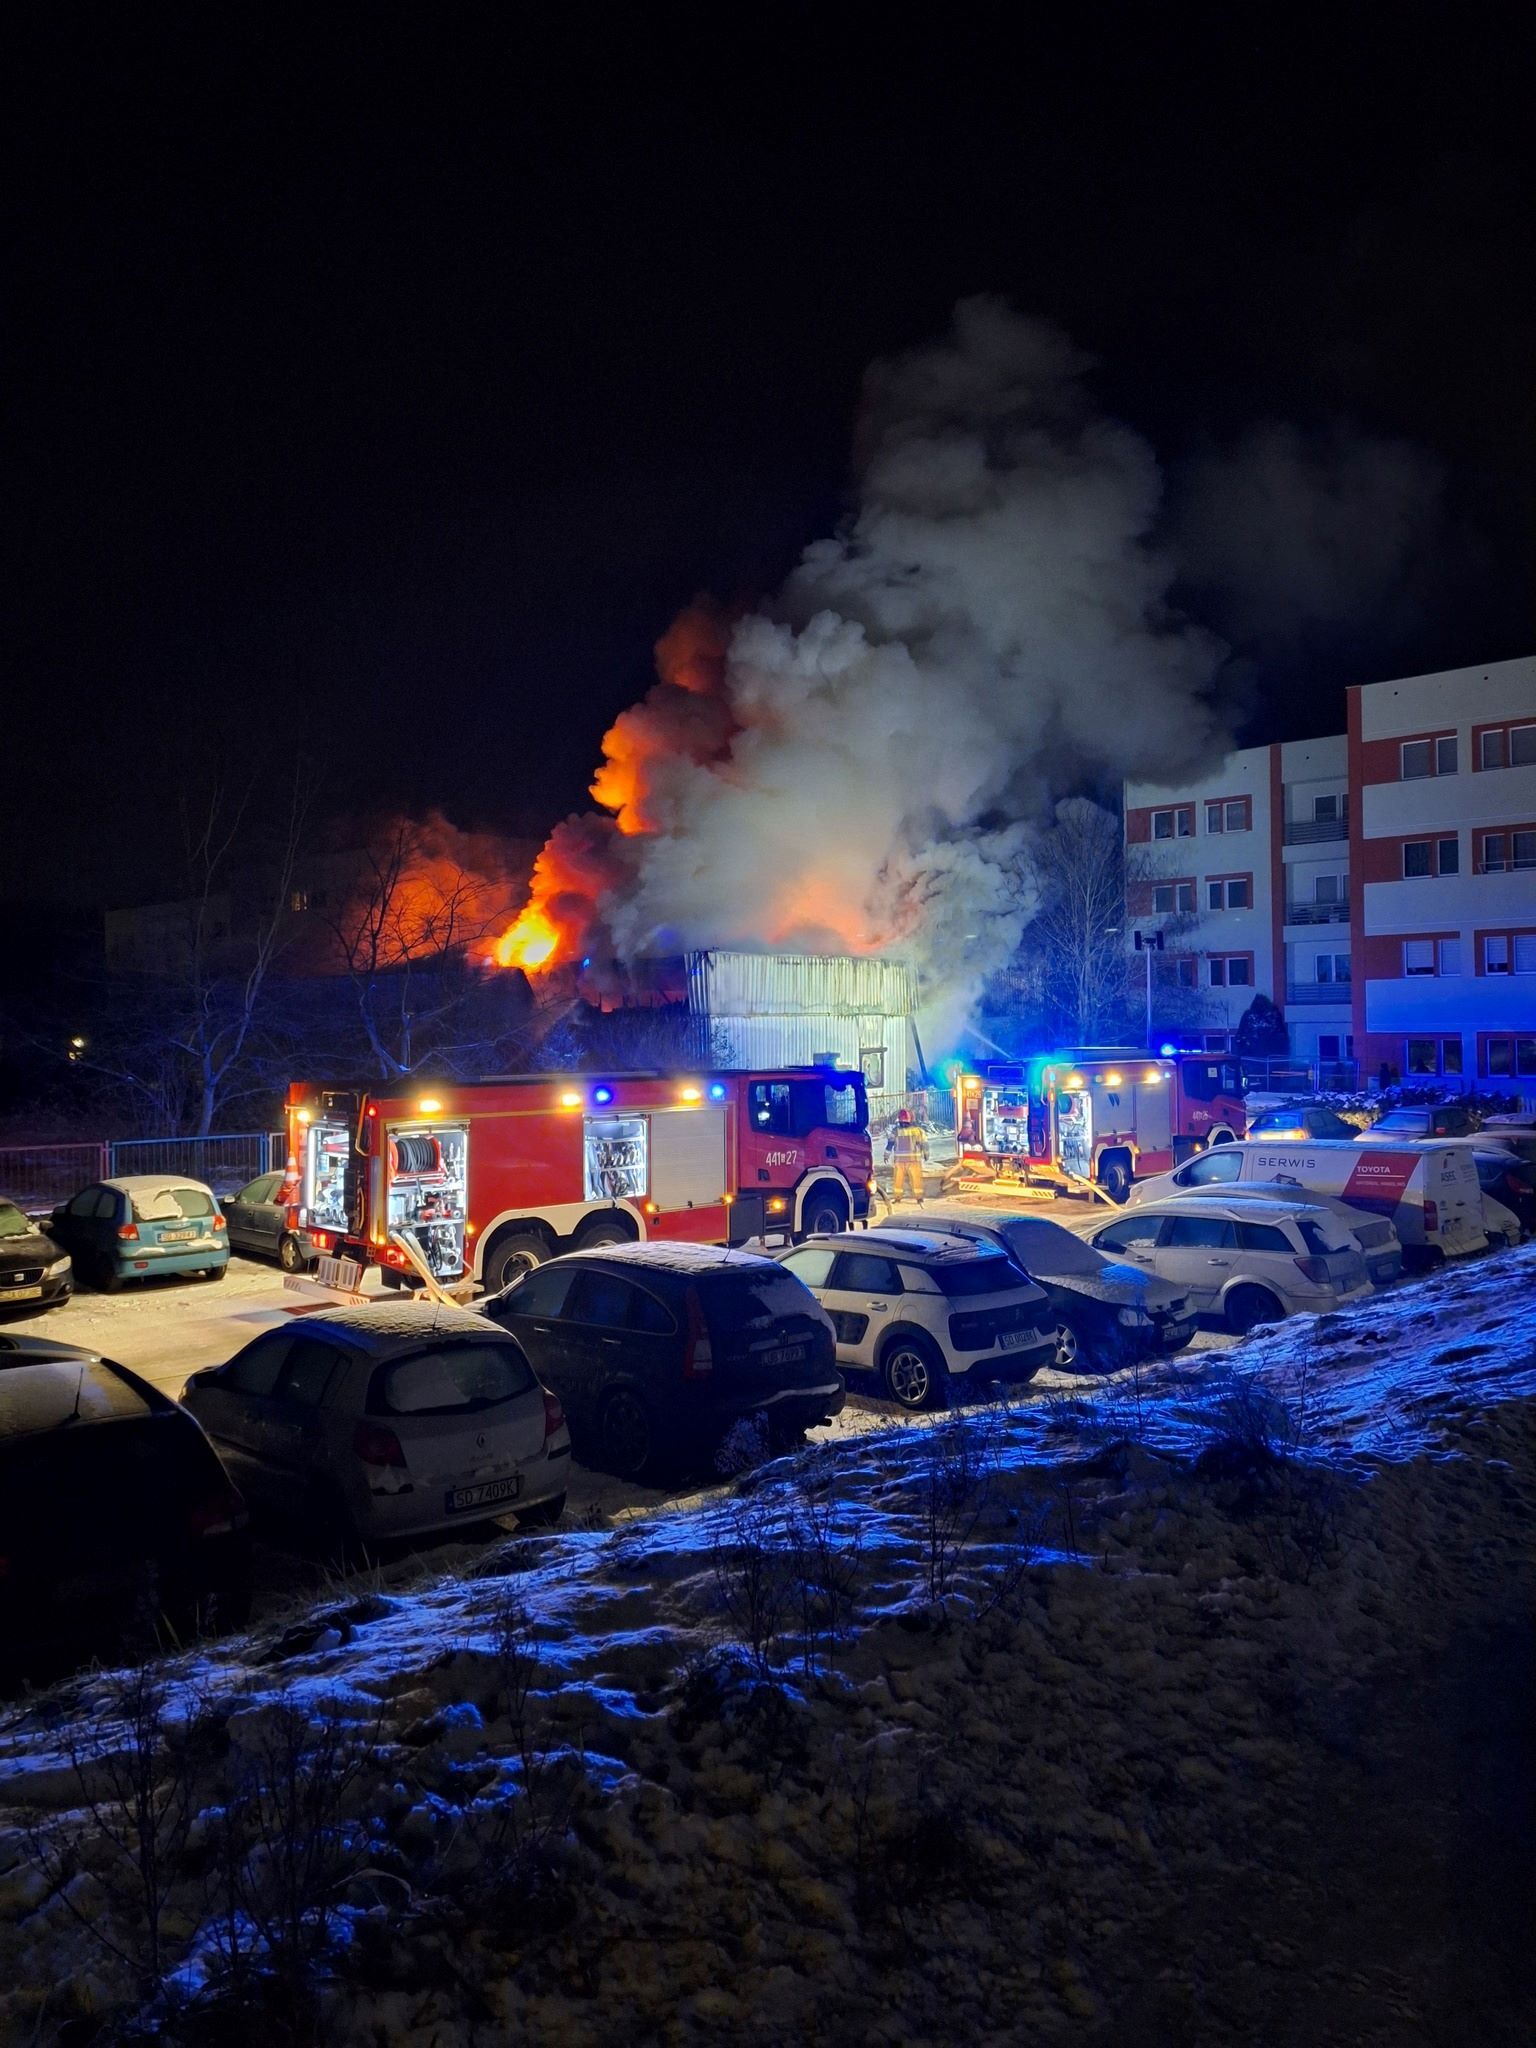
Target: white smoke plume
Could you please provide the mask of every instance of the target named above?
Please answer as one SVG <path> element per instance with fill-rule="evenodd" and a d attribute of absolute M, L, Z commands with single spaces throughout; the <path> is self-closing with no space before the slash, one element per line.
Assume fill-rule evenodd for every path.
<path fill-rule="evenodd" d="M 946 339 L 876 366 L 869 375 L 859 436 L 858 508 L 843 532 L 810 548 L 777 600 L 724 629 L 695 612 L 696 633 L 658 649 L 664 680 L 609 733 L 594 793 L 618 818 L 571 820 L 556 831 L 536 874 L 534 908 L 561 932 L 561 951 L 626 959 L 702 946 L 897 951 L 917 961 L 930 996 L 957 1010 L 1013 951 L 1034 905 L 1027 846 L 1056 796 L 1092 777 L 1177 777 L 1229 743 L 1212 681 L 1226 648 L 1167 606 L 1177 566 L 1154 542 L 1163 479 L 1147 441 L 1094 409 L 1085 382 L 1091 363 L 1060 330 L 980 297 L 962 302 Z"/>

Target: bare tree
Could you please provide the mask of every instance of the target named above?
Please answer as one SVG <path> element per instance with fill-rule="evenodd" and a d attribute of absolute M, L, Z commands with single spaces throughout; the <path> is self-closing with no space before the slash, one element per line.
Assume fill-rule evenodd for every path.
<path fill-rule="evenodd" d="M 400 1079 L 428 1062 L 448 1072 L 469 1072 L 482 1065 L 498 1045 L 519 1035 L 506 1027 L 518 977 L 503 974 L 488 977 L 481 955 L 511 917 L 517 892 L 503 876 L 488 875 L 463 863 L 440 820 L 395 819 L 375 829 L 362 850 L 353 881 L 335 914 L 325 918 L 346 977 L 366 1052 L 380 1080 Z"/>
<path fill-rule="evenodd" d="M 268 1001 L 273 970 L 290 932 L 289 899 L 309 813 L 309 784 L 301 769 L 292 771 L 275 806 L 268 799 L 270 781 L 260 766 L 238 783 L 217 772 L 185 784 L 180 807 L 178 857 L 170 878 L 176 894 L 140 917 L 140 939 L 120 960 L 110 959 L 100 986 L 78 991 L 95 1019 L 89 1032 L 43 1043 L 46 1050 L 100 1081 L 122 1110 L 168 1134 L 208 1134 L 239 1102 L 269 1091 Z"/>
<path fill-rule="evenodd" d="M 1146 960 L 1132 947 L 1136 899 L 1150 890 L 1154 876 L 1143 849 L 1125 846 L 1121 819 L 1113 812 L 1083 797 L 1058 802 L 1052 824 L 1037 843 L 1032 856 L 1041 907 L 1024 933 L 1016 972 L 1022 994 L 1031 999 L 1047 1034 L 1063 1042 L 1089 1044 L 1141 1039 L 1145 1030 Z M 1202 999 L 1198 989 L 1184 987 L 1173 978 L 1177 950 L 1152 954 L 1154 1016 L 1160 1028 L 1185 1028 L 1197 1023 Z M 1166 940 L 1178 940 L 1195 921 L 1188 913 L 1155 918 Z"/>

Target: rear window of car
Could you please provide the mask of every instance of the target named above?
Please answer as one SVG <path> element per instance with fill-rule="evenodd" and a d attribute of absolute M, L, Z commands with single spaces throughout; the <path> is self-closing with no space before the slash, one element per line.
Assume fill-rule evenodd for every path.
<path fill-rule="evenodd" d="M 1342 1226 L 1331 1220 L 1325 1222 L 1306 1217 L 1296 1218 L 1298 1228 L 1309 1252 L 1316 1254 L 1327 1254 L 1353 1249 Z"/>
<path fill-rule="evenodd" d="M 1272 1225 L 1240 1222 L 1237 1227 L 1239 1249 L 1250 1252 L 1293 1254 L 1294 1248 L 1282 1228 Z"/>
<path fill-rule="evenodd" d="M 1060 1226 L 1042 1221 L 1006 1224 L 1004 1231 L 1013 1255 L 1026 1269 L 1058 1274 L 1096 1275 L 1101 1265 L 1101 1257 L 1092 1246 Z"/>
<path fill-rule="evenodd" d="M 533 1384 L 533 1374 L 522 1354 L 509 1344 L 469 1342 L 411 1355 L 380 1368 L 373 1378 L 369 1401 L 370 1412 L 401 1416 L 439 1416 L 482 1411 L 526 1393 Z"/>
<path fill-rule="evenodd" d="M 31 1227 L 23 1212 L 8 1202 L 0 1202 L 0 1238 L 17 1237 L 29 1234 Z"/>
<path fill-rule="evenodd" d="M 802 1280 L 792 1271 L 747 1276 L 720 1275 L 700 1280 L 699 1291 L 710 1326 L 722 1332 L 769 1325 L 788 1319 L 816 1313 L 816 1304 Z"/>
<path fill-rule="evenodd" d="M 215 1205 L 208 1191 L 192 1187 L 180 1186 L 148 1191 L 135 1191 L 131 1197 L 133 1218 L 140 1223 L 182 1219 L 204 1218 L 213 1214 Z"/>
<path fill-rule="evenodd" d="M 934 1262 L 923 1269 L 948 1299 L 959 1299 L 1003 1292 L 1029 1284 L 1027 1276 L 1007 1255 L 999 1253 L 961 1262 Z"/>

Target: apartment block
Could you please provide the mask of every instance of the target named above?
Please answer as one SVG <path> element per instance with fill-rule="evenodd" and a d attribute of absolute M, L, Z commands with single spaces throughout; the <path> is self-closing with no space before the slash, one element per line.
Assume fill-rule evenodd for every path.
<path fill-rule="evenodd" d="M 1503 1084 L 1524 1093 L 1536 1082 L 1536 656 L 1351 689 L 1348 695 L 1349 782 L 1358 799 L 1352 808 L 1349 861 L 1360 882 L 1351 917 L 1351 948 L 1356 964 L 1353 1031 L 1362 1062 L 1372 1073 L 1385 1063 L 1406 1076 L 1443 1076 L 1455 1083 Z"/>
<path fill-rule="evenodd" d="M 1162 932 L 1165 951 L 1154 957 L 1154 1029 L 1198 1029 L 1210 1047 L 1225 1046 L 1256 989 L 1283 1007 L 1294 1055 L 1318 1062 L 1358 1060 L 1363 1077 L 1381 1072 L 1529 1091 L 1536 1078 L 1536 656 L 1349 689 L 1346 734 L 1233 752 L 1206 779 L 1176 786 L 1125 785 L 1129 927 Z"/>
<path fill-rule="evenodd" d="M 1153 1029 L 1197 1034 L 1211 1049 L 1225 1048 L 1256 991 L 1267 995 L 1286 1012 L 1293 1054 L 1326 1062 L 1353 1057 L 1346 739 L 1338 737 L 1238 750 L 1226 756 L 1206 780 L 1173 786 L 1127 784 L 1124 797 L 1129 879 L 1128 923 L 1143 934 L 1160 929 L 1165 950 L 1153 956 Z"/>

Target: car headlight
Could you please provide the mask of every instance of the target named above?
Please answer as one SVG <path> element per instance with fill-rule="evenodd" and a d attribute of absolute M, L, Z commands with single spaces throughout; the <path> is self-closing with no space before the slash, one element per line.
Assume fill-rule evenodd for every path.
<path fill-rule="evenodd" d="M 1144 1309 L 1133 1307 L 1122 1307 L 1117 1314 L 1117 1320 L 1120 1325 L 1130 1327 L 1143 1327 L 1149 1325 L 1152 1319 Z"/>
<path fill-rule="evenodd" d="M 46 1277 L 51 1279 L 59 1277 L 70 1271 L 71 1265 L 71 1259 L 67 1255 L 50 1262 L 46 1268 Z"/>

